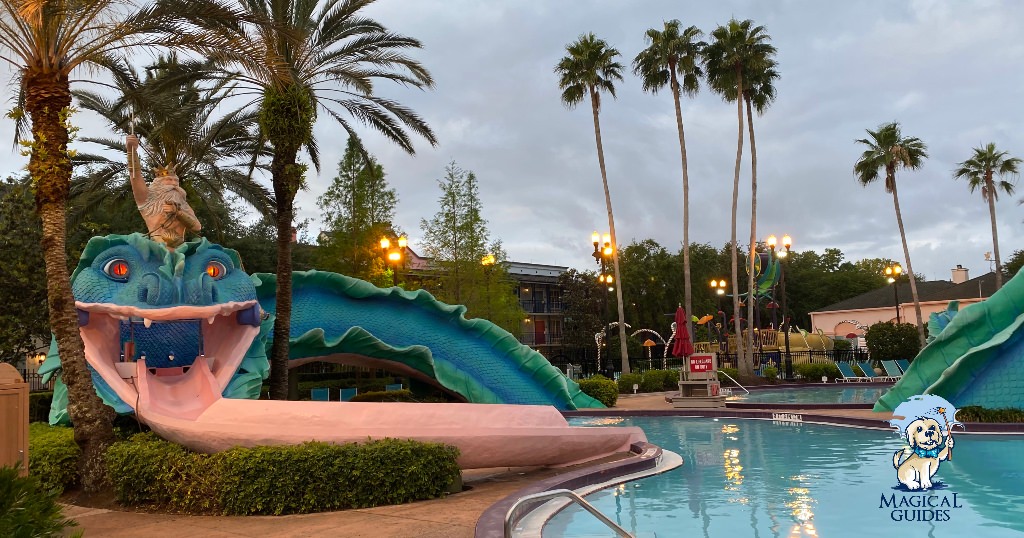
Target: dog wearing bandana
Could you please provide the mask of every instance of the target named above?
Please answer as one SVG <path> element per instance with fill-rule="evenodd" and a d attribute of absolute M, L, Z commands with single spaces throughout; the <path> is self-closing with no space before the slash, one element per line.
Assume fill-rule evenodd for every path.
<path fill-rule="evenodd" d="M 926 490 L 932 487 L 931 479 L 937 471 L 941 461 L 950 459 L 954 442 L 952 436 L 944 435 L 939 422 L 933 418 L 919 416 L 905 427 L 905 437 L 909 445 L 894 453 L 893 466 L 897 471 L 898 481 L 910 490 Z"/>

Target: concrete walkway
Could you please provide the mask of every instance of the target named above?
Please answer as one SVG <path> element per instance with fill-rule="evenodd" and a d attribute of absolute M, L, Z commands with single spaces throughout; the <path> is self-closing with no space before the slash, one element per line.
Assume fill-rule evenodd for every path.
<path fill-rule="evenodd" d="M 86 537 L 137 537 L 141 536 L 180 537 L 200 536 L 213 538 L 245 536 L 278 537 L 336 536 L 365 537 L 469 538 L 473 536 L 476 521 L 487 507 L 532 482 L 576 469 L 572 468 L 550 469 L 544 468 L 508 469 L 504 468 L 465 472 L 464 481 L 471 489 L 445 498 L 402 505 L 314 514 L 282 516 L 198 516 L 107 510 L 66 504 L 64 514 L 76 521 Z M 668 392 L 621 396 L 615 408 L 626 410 L 667 410 L 673 407 L 664 399 Z M 887 420 L 891 415 L 862 410 L 814 411 L 816 414 Z"/>

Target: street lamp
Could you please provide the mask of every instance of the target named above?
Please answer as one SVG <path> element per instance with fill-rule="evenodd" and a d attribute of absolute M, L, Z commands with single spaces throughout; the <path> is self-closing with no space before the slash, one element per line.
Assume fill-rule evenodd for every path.
<path fill-rule="evenodd" d="M 385 258 L 388 264 L 393 266 L 394 276 L 394 285 L 398 286 L 398 271 L 402 262 L 404 252 L 407 246 L 407 237 L 403 235 L 398 237 L 395 241 L 397 248 L 392 248 L 392 241 L 386 236 L 381 238 L 379 243 L 381 250 L 385 253 Z"/>
<path fill-rule="evenodd" d="M 717 312 L 722 315 L 722 320 L 721 329 L 718 330 L 719 344 L 719 350 L 724 353 L 728 353 L 728 342 L 726 338 L 724 338 L 723 331 L 727 330 L 728 326 L 725 314 L 721 307 L 721 301 L 726 292 L 727 284 L 726 280 L 711 279 L 710 286 L 716 294 L 717 302 Z"/>
<path fill-rule="evenodd" d="M 787 257 L 792 245 L 792 238 L 787 234 L 782 236 L 782 249 L 777 249 L 778 241 L 775 235 L 770 235 L 766 242 L 772 253 L 776 258 L 780 260 L 780 281 L 782 298 L 782 311 L 784 336 L 785 356 L 785 375 L 786 379 L 793 379 L 792 359 L 790 345 L 790 327 L 791 321 L 788 316 L 787 307 L 787 301 L 785 271 L 785 266 L 781 261 Z"/>
<path fill-rule="evenodd" d="M 893 285 L 894 294 L 894 298 L 896 306 L 896 323 L 900 325 L 900 310 L 898 296 L 898 291 L 897 282 L 903 271 L 902 267 L 897 261 L 891 265 L 887 266 L 884 271 L 885 274 L 889 283 Z"/>
<path fill-rule="evenodd" d="M 595 230 L 590 237 L 594 248 L 592 255 L 595 259 L 595 263 L 600 267 L 599 281 L 603 286 L 607 286 L 607 291 L 611 292 L 615 290 L 614 285 L 614 279 L 613 275 L 607 273 L 608 260 L 611 260 L 614 250 L 611 241 L 611 237 L 609 233 L 600 234 Z M 604 304 L 604 311 L 602 319 L 604 339 L 606 350 L 607 369 L 610 373 L 614 368 L 610 353 L 607 348 L 608 324 L 606 320 L 608 316 L 608 297 L 606 294 Z"/>

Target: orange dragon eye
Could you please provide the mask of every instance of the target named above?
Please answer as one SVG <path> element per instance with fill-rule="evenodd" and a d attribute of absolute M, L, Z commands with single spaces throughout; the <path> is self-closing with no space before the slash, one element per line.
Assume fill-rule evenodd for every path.
<path fill-rule="evenodd" d="M 103 270 L 106 275 L 112 279 L 120 281 L 125 281 L 129 278 L 130 269 L 129 264 L 123 259 L 114 259 L 109 261 L 104 265 Z"/>
<path fill-rule="evenodd" d="M 227 271 L 225 266 L 221 262 L 215 261 L 210 261 L 207 265 L 206 272 L 211 278 L 215 279 L 219 279 L 226 275 Z"/>

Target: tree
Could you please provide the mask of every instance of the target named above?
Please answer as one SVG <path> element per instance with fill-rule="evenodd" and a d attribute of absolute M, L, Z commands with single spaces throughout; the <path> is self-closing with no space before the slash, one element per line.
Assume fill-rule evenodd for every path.
<path fill-rule="evenodd" d="M 70 285 L 66 253 L 66 228 L 65 215 L 72 169 L 68 145 L 73 133 L 71 125 L 71 72 L 90 67 L 102 69 L 109 65 L 113 52 L 133 46 L 163 43 L 172 45 L 181 43 L 161 6 L 149 4 L 126 8 L 113 0 L 0 0 L 0 47 L 5 53 L 2 57 L 15 71 L 19 107 L 11 113 L 19 136 L 24 133 L 28 120 L 32 140 L 24 142 L 29 158 L 28 170 L 32 178 L 37 211 L 42 222 L 41 247 L 46 268 L 47 300 L 50 323 L 62 361 L 62 377 L 69 391 L 69 415 L 74 425 L 76 441 L 83 451 L 79 464 L 83 488 L 88 491 L 98 490 L 104 477 L 104 452 L 114 440 L 110 411 L 95 393 L 86 362 Z M 153 37 L 153 31 L 172 30 L 164 37 Z M 206 41 L 215 48 L 219 43 Z"/>
<path fill-rule="evenodd" d="M 766 42 L 770 39 L 762 26 L 752 27 L 752 20 L 738 21 L 732 18 L 726 25 L 717 27 L 711 34 L 713 40 L 704 50 L 704 62 L 710 86 L 728 101 L 735 100 L 737 104 L 738 139 L 735 164 L 732 215 L 732 280 L 734 304 L 734 318 L 737 334 L 741 334 L 739 302 L 738 261 L 736 235 L 739 180 L 743 141 L 743 106 L 748 90 L 744 85 L 744 77 L 766 72 L 774 66 L 772 59 L 776 49 Z M 752 164 L 752 179 L 751 190 L 752 198 L 751 233 L 749 248 L 748 289 L 753 287 L 753 267 L 756 242 L 756 159 Z M 752 349 L 752 333 L 748 333 L 745 346 L 742 338 L 737 338 L 737 351 L 740 373 L 745 376 L 753 376 L 753 358 L 744 352 Z M 766 76 L 760 79 L 770 87 L 771 78 Z M 753 300 L 748 310 L 752 312 Z M 770 99 L 763 103 L 766 107 Z M 753 131 L 751 137 L 753 147 Z"/>
<path fill-rule="evenodd" d="M 606 322 L 602 316 L 603 306 L 607 293 L 604 286 L 598 283 L 597 275 L 591 271 L 580 272 L 574 269 L 570 269 L 559 276 L 558 285 L 562 290 L 563 312 L 563 343 L 565 347 L 582 351 L 585 357 L 588 349 L 594 349 L 596 345 L 595 336 Z"/>
<path fill-rule="evenodd" d="M 305 165 L 297 163 L 299 150 L 305 148 L 314 167 L 319 163 L 313 129 L 319 110 L 331 115 L 350 136 L 356 135 L 350 119 L 372 128 L 409 153 L 415 154 L 408 128 L 435 146 L 436 139 L 426 122 L 413 111 L 395 101 L 374 95 L 374 81 L 388 80 L 417 88 L 430 88 L 434 83 L 427 69 L 403 51 L 422 47 L 418 40 L 392 32 L 362 12 L 374 0 L 267 0 L 223 3 L 219 0 L 160 0 L 174 6 L 187 22 L 231 44 L 214 50 L 202 43 L 203 51 L 223 69 L 221 76 L 233 79 L 244 94 L 252 95 L 261 134 L 273 147 L 270 168 L 275 199 L 278 259 L 277 265 L 276 314 L 272 343 L 270 394 L 273 399 L 285 399 L 288 393 L 288 346 L 291 316 L 291 243 L 295 195 L 304 184 Z M 219 16 L 207 15 L 218 10 Z"/>
<path fill-rule="evenodd" d="M 445 302 L 467 306 L 467 314 L 478 317 L 482 315 L 511 332 L 517 332 L 524 314 L 513 292 L 514 285 L 503 268 L 505 254 L 499 242 L 491 242 L 482 210 L 475 173 L 460 168 L 454 161 L 445 168 L 445 175 L 438 183 L 441 189 L 438 212 L 429 221 L 421 219 L 420 227 L 424 234 L 423 245 L 425 253 L 431 257 L 438 276 L 432 293 Z M 494 257 L 493 263 L 481 263 L 488 254 Z"/>
<path fill-rule="evenodd" d="M 646 34 L 647 48 L 638 54 L 633 63 L 634 73 L 641 77 L 644 90 L 655 94 L 668 83 L 673 98 L 681 158 L 683 189 L 683 260 L 684 306 L 688 314 L 686 323 L 688 334 L 694 334 L 691 318 L 693 312 L 689 240 L 689 188 L 687 158 L 683 122 L 680 103 L 680 94 L 684 92 L 691 97 L 697 93 L 701 76 L 700 57 L 705 43 L 699 40 L 703 33 L 693 25 L 680 31 L 681 23 L 677 20 L 666 21 L 662 31 L 652 28 Z"/>
<path fill-rule="evenodd" d="M 379 237 L 395 235 L 393 221 L 397 198 L 396 190 L 389 186 L 382 166 L 364 150 L 358 138 L 350 137 L 343 157 L 338 166 L 338 175 L 333 179 L 330 187 L 318 198 L 317 203 L 327 224 L 327 231 L 321 238 L 321 248 L 318 254 L 322 268 L 366 280 L 383 286 L 386 266 L 382 261 L 378 247 Z"/>
<path fill-rule="evenodd" d="M 972 157 L 958 164 L 958 168 L 954 172 L 954 179 L 964 179 L 968 181 L 969 188 L 972 193 L 980 187 L 983 200 L 987 202 L 990 215 L 995 262 L 996 290 L 1002 287 L 1003 270 L 999 248 L 995 204 L 998 199 L 999 189 L 1009 195 L 1013 194 L 1015 184 L 1005 179 L 994 181 L 993 176 L 1004 178 L 1008 176 L 1016 178 L 1021 159 L 1009 156 L 1006 151 L 998 151 L 994 143 L 989 143 L 983 147 L 974 148 L 974 153 Z"/>
<path fill-rule="evenodd" d="M 588 96 L 591 104 L 598 158 L 604 191 L 610 233 L 613 250 L 612 256 L 615 282 L 621 282 L 617 239 L 602 142 L 599 118 L 601 92 L 606 92 L 615 98 L 614 82 L 623 80 L 621 74 L 623 66 L 614 59 L 621 54 L 592 33 L 580 36 L 578 40 L 566 46 L 567 54 L 555 67 L 555 73 L 559 75 L 559 87 L 562 91 L 561 100 L 571 110 Z M 623 303 L 622 286 L 615 286 L 619 325 L 620 354 L 623 374 L 630 371 L 626 341 L 624 307 Z"/>
<path fill-rule="evenodd" d="M 880 177 L 880 171 L 884 169 L 884 181 L 886 192 L 891 193 L 893 197 L 896 217 L 905 257 L 907 274 L 909 279 L 915 310 L 919 339 L 922 346 L 925 342 L 924 326 L 915 276 L 913 270 L 897 193 L 896 173 L 899 168 L 912 169 L 920 168 L 927 156 L 927 146 L 917 137 L 904 137 L 897 122 L 880 125 L 876 131 L 866 130 L 870 138 L 855 140 L 867 147 L 853 167 L 855 176 L 862 185 L 866 186 Z"/>
<path fill-rule="evenodd" d="M 47 295 L 46 282 L 39 270 L 45 264 L 39 247 L 42 231 L 36 218 L 30 182 L 28 176 L 21 178 L 8 178 L 0 184 L 0 362 L 17 362 L 18 358 L 37 350 L 41 342 L 49 344 L 50 330 L 47 321 Z"/>
<path fill-rule="evenodd" d="M 1011 256 L 1007 262 L 1003 267 L 1004 276 L 1007 278 L 1013 278 L 1019 271 L 1024 264 L 1024 250 L 1016 250 Z"/>

